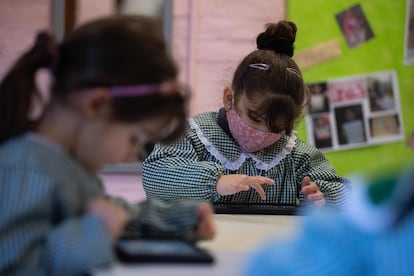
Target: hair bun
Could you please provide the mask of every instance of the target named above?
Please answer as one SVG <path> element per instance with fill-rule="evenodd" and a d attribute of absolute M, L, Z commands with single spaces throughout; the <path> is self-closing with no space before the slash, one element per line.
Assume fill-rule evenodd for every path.
<path fill-rule="evenodd" d="M 272 50 L 278 53 L 285 54 L 292 57 L 294 52 L 294 45 L 296 34 L 297 29 L 296 25 L 292 22 L 288 21 L 281 21 L 277 23 L 272 23 L 266 24 L 266 30 L 258 35 L 256 41 L 258 50 Z"/>

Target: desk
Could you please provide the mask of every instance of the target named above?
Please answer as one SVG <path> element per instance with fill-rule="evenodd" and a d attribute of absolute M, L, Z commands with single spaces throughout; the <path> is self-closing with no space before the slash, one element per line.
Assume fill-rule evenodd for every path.
<path fill-rule="evenodd" d="M 156 276 L 160 275 L 183 276 L 203 276 L 224 275 L 228 276 L 241 275 L 245 264 L 245 260 L 251 251 L 255 249 L 262 242 L 272 237 L 283 237 L 294 233 L 301 220 L 300 216 L 255 215 L 229 215 L 221 214 L 215 216 L 217 227 L 217 237 L 213 240 L 200 242 L 199 246 L 208 250 L 215 256 L 215 263 L 211 265 L 156 264 L 133 265 L 117 264 L 109 269 L 104 269 L 96 271 L 95 275 L 103 276 L 130 275 L 147 275 Z"/>

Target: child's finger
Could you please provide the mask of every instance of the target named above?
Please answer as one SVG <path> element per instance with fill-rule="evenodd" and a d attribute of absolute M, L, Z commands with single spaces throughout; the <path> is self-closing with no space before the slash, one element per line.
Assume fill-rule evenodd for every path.
<path fill-rule="evenodd" d="M 262 184 L 274 185 L 275 183 L 276 182 L 272 179 L 265 177 L 258 177 L 257 179 L 258 181 L 262 182 Z"/>
<path fill-rule="evenodd" d="M 309 176 L 305 176 L 303 179 L 302 183 L 302 187 L 305 186 L 309 185 L 311 184 L 311 180 Z"/>
<path fill-rule="evenodd" d="M 250 186 L 251 187 L 257 191 L 262 200 L 266 199 L 266 194 L 264 190 L 261 185 L 263 184 L 260 183 L 254 183 L 250 184 Z"/>

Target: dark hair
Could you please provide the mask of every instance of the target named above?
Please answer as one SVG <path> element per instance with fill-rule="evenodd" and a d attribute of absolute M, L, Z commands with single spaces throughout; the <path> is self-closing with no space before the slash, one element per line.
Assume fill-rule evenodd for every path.
<path fill-rule="evenodd" d="M 236 103 L 240 96 L 244 94 L 251 100 L 257 103 L 255 112 L 264 117 L 267 125 L 270 130 L 277 133 L 284 131 L 289 135 L 293 129 L 295 123 L 303 114 L 304 108 L 307 104 L 308 96 L 309 92 L 305 85 L 298 67 L 292 58 L 294 51 L 293 43 L 294 44 L 297 28 L 293 22 L 285 21 L 281 21 L 277 23 L 271 23 L 266 25 L 266 30 L 257 36 L 257 49 L 245 57 L 238 66 L 235 72 L 232 82 L 232 88 L 234 92 L 234 100 Z M 249 65 L 258 63 L 270 65 L 268 69 L 260 69 L 248 67 Z"/>
<path fill-rule="evenodd" d="M 114 16 L 97 20 L 79 27 L 66 37 L 60 45 L 56 45 L 52 36 L 44 32 L 40 33 L 37 37 L 33 47 L 19 58 L 0 84 L 0 143 L 34 128 L 37 122 L 27 119 L 32 97 L 38 94 L 34 79 L 36 71 L 41 68 L 49 68 L 53 72 L 52 97 L 63 102 L 69 93 L 76 93 L 85 88 L 123 86 L 131 85 L 160 83 L 168 80 L 175 80 L 177 76 L 177 68 L 167 52 L 160 22 L 145 16 Z M 113 97 L 113 119 L 128 122 L 137 121 L 156 116 L 165 116 L 180 122 L 173 132 L 161 142 L 168 142 L 178 137 L 185 129 L 186 108 L 186 98 L 178 91 L 175 93 L 154 93 L 150 95 L 137 97 Z"/>

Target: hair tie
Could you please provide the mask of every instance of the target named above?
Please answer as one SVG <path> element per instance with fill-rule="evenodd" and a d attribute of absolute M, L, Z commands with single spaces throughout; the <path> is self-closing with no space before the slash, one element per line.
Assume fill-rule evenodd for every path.
<path fill-rule="evenodd" d="M 113 97 L 128 97 L 130 96 L 139 97 L 157 94 L 170 94 L 177 90 L 177 84 L 173 81 L 166 81 L 161 83 L 147 84 L 134 85 L 130 86 L 118 86 L 109 88 Z"/>

